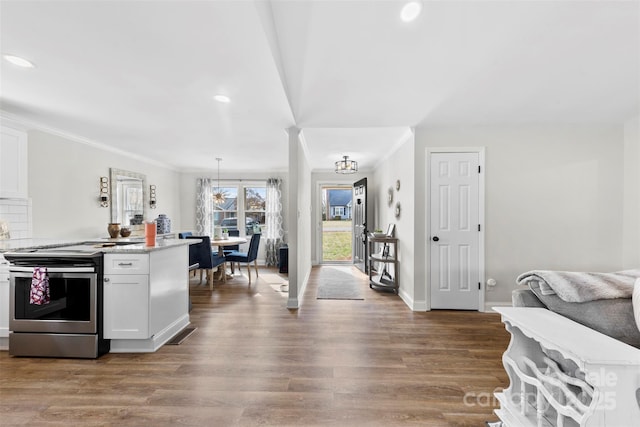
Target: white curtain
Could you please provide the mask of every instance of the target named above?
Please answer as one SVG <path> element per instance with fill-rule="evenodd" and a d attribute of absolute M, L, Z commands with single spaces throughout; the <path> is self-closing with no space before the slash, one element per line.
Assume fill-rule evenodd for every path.
<path fill-rule="evenodd" d="M 213 217 L 213 205 L 212 188 L 213 180 L 208 178 L 197 178 L 196 199 L 196 235 L 202 235 L 213 236 L 214 232 L 212 219 Z"/>
<path fill-rule="evenodd" d="M 266 195 L 266 232 L 264 237 L 266 238 L 266 266 L 278 266 L 279 256 L 279 250 L 283 243 L 283 220 L 281 196 L 282 196 L 281 185 L 281 180 L 276 178 L 271 178 L 267 180 Z"/>

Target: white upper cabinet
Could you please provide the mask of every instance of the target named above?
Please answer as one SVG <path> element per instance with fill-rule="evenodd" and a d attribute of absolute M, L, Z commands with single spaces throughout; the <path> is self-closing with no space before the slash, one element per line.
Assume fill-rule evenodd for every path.
<path fill-rule="evenodd" d="M 27 133 L 7 127 L 2 126 L 0 130 L 0 198 L 28 198 L 27 173 Z"/>

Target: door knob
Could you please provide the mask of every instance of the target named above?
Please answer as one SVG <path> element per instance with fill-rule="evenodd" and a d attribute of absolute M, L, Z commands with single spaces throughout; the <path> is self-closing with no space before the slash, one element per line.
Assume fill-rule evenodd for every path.
<path fill-rule="evenodd" d="M 431 239 L 435 242 L 439 241 L 439 237 L 437 236 L 435 236 Z"/>

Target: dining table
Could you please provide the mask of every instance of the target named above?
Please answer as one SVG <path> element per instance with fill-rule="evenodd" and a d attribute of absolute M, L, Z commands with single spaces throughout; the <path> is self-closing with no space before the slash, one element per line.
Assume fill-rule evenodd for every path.
<path fill-rule="evenodd" d="M 216 239 L 215 237 L 211 239 L 211 247 L 218 247 L 218 256 L 224 256 L 224 247 L 237 245 L 247 243 L 247 238 L 239 236 L 230 236 L 224 239 L 220 238 Z M 219 268 L 217 278 L 214 274 L 214 280 L 223 280 L 223 274 L 227 274 L 226 273 L 223 268 Z M 226 278 L 229 278 L 233 276 L 226 275 Z"/>
<path fill-rule="evenodd" d="M 244 237 L 240 237 L 230 236 L 225 239 L 217 239 L 214 237 L 211 241 L 211 247 L 218 247 L 218 254 L 222 256 L 224 253 L 224 247 L 229 246 L 233 246 L 241 244 L 247 243 L 247 239 Z"/>

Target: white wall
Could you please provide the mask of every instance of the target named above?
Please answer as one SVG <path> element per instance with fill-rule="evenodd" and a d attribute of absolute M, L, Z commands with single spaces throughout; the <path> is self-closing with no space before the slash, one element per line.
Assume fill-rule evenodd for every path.
<path fill-rule="evenodd" d="M 533 269 L 544 269 L 590 271 L 613 271 L 622 268 L 623 153 L 624 139 L 622 126 L 577 127 L 567 126 L 546 127 L 538 126 L 495 126 L 434 129 L 416 128 L 416 158 L 425 159 L 426 147 L 486 147 L 485 186 L 486 278 L 496 278 L 498 285 L 486 294 L 486 302 L 509 302 L 511 291 L 516 288 L 515 279 L 520 273 Z M 425 204 L 425 190 L 417 185 L 415 204 Z M 423 165 L 415 179 L 419 183 L 425 179 Z M 417 239 L 426 239 L 425 231 L 416 229 Z M 417 217 L 417 225 L 426 222 L 426 216 Z M 418 292 L 421 286 L 417 282 L 415 299 L 420 299 Z M 415 263 L 427 263 L 424 257 Z"/>
<path fill-rule="evenodd" d="M 398 239 L 399 283 L 399 294 L 408 306 L 415 310 L 424 309 L 422 304 L 415 300 L 416 267 L 423 261 L 415 259 L 416 236 L 415 229 L 416 218 L 415 187 L 415 143 L 413 134 L 410 134 L 407 140 L 375 167 L 374 184 L 369 192 L 374 198 L 374 223 L 370 229 L 379 228 L 386 232 L 388 224 L 395 224 L 395 235 Z M 395 209 L 396 203 L 400 203 L 401 209 L 400 218 L 395 218 Z M 393 201 L 391 205 L 388 204 L 388 189 L 393 188 Z M 400 190 L 396 190 L 395 184 L 398 179 L 400 183 Z"/>
<path fill-rule="evenodd" d="M 306 288 L 312 267 L 312 224 L 313 210 L 311 196 L 311 168 L 308 159 L 308 154 L 302 149 L 299 156 L 298 185 L 298 194 L 297 201 L 298 217 L 297 238 L 298 242 L 297 249 L 298 295 L 302 297 Z"/>
<path fill-rule="evenodd" d="M 32 200 L 33 238 L 85 238 L 108 237 L 107 226 L 110 221 L 110 208 L 101 207 L 98 199 L 99 191 L 99 177 L 109 175 L 109 169 L 112 167 L 145 174 L 149 185 L 156 185 L 157 201 L 157 209 L 147 209 L 147 218 L 154 219 L 163 212 L 172 220 L 172 229 L 180 227 L 179 190 L 179 173 L 170 169 L 141 161 L 115 152 L 102 149 L 96 145 L 91 145 L 60 136 L 36 130 L 28 131 L 28 170 L 29 196 Z"/>
<path fill-rule="evenodd" d="M 640 265 L 640 115 L 627 121 L 624 127 L 624 203 L 623 234 L 624 238 L 623 245 L 623 268 L 638 268 Z"/>
<path fill-rule="evenodd" d="M 289 205 L 287 218 L 289 223 L 289 292 L 287 307 L 291 309 L 299 309 L 311 270 L 311 251 L 313 210 L 311 199 L 311 171 L 304 141 L 298 128 L 289 128 L 288 132 L 289 136 Z"/>

